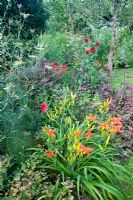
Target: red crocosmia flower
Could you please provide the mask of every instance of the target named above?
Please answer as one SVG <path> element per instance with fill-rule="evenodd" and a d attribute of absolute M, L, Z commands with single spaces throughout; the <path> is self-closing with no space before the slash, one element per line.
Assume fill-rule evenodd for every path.
<path fill-rule="evenodd" d="M 66 69 L 67 71 L 68 68 L 66 64 L 64 64 L 59 68 L 64 69 Z"/>
<path fill-rule="evenodd" d="M 88 38 L 84 38 L 84 42 L 87 43 L 89 42 Z"/>
<path fill-rule="evenodd" d="M 85 54 L 88 54 L 86 55 L 90 54 L 90 51 L 89 50 L 85 50 Z"/>
<path fill-rule="evenodd" d="M 55 151 L 54 150 L 50 150 L 50 151 L 45 152 L 45 156 L 49 158 L 51 158 L 55 156 Z"/>
<path fill-rule="evenodd" d="M 43 102 L 40 107 L 41 111 L 43 112 L 47 112 L 48 107 L 47 106 L 46 102 Z"/>
<path fill-rule="evenodd" d="M 93 53 L 97 52 L 96 51 L 96 50 L 93 46 L 91 49 L 90 47 L 90 52 Z"/>
<path fill-rule="evenodd" d="M 58 65 L 55 63 L 53 63 L 52 66 L 54 69 L 58 69 Z"/>
<path fill-rule="evenodd" d="M 88 137 L 89 140 L 93 135 L 91 130 L 89 130 L 83 135 L 86 136 Z"/>
<path fill-rule="evenodd" d="M 96 41 L 98 42 L 95 42 L 95 46 L 100 46 L 100 42 Z"/>

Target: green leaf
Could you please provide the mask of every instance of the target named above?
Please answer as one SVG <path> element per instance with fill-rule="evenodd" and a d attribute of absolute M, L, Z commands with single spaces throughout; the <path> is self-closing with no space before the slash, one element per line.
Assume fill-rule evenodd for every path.
<path fill-rule="evenodd" d="M 80 198 L 80 176 L 77 176 L 77 193 L 79 200 Z"/>
<path fill-rule="evenodd" d="M 94 186 L 83 178 L 81 180 L 82 183 L 85 187 L 85 189 L 90 195 L 91 196 L 96 200 L 99 200 L 97 196 L 94 191 Z"/>
<path fill-rule="evenodd" d="M 119 200 L 120 200 L 124 199 L 122 198 L 122 194 L 114 187 L 106 183 L 107 184 L 101 184 L 97 182 L 93 182 L 94 185 L 100 188 L 105 190 L 110 193 L 114 196 Z"/>

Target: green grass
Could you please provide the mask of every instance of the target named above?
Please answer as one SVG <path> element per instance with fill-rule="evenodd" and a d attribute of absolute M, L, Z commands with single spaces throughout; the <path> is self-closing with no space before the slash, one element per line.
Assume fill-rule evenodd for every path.
<path fill-rule="evenodd" d="M 111 82 L 116 89 L 119 89 L 122 82 L 124 82 L 128 83 L 129 87 L 133 87 L 133 68 L 129 68 L 125 69 L 116 69 L 114 72 L 114 76 L 112 81 Z"/>

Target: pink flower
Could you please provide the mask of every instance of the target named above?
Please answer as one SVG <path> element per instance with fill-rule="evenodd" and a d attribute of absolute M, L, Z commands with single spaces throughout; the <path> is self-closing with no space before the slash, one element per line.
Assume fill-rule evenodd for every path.
<path fill-rule="evenodd" d="M 95 46 L 100 46 L 100 42 L 98 41 L 96 41 L 95 44 Z"/>
<path fill-rule="evenodd" d="M 43 112 L 47 112 L 48 107 L 47 106 L 46 102 L 43 102 L 40 107 L 42 113 Z"/>

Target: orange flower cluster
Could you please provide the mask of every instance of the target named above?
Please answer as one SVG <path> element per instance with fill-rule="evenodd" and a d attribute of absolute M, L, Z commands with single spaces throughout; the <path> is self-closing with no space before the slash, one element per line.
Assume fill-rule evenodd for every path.
<path fill-rule="evenodd" d="M 83 145 L 80 145 L 80 151 L 79 149 L 80 152 L 89 156 L 90 156 L 90 151 L 91 153 L 94 149 L 90 147 L 87 147 Z"/>
<path fill-rule="evenodd" d="M 121 130 L 123 126 L 121 120 L 122 122 L 122 118 L 120 117 L 113 117 L 115 118 L 111 118 L 110 121 L 111 128 L 111 132 L 118 133 L 122 133 L 122 130 Z"/>
<path fill-rule="evenodd" d="M 55 151 L 54 150 L 50 150 L 50 151 L 45 152 L 45 156 L 49 158 L 51 158 L 55 156 Z"/>
<path fill-rule="evenodd" d="M 121 130 L 123 126 L 122 123 L 122 118 L 120 117 L 113 117 L 115 118 L 110 118 L 109 120 L 105 122 L 100 125 L 102 133 L 103 133 L 104 136 L 105 134 L 105 130 L 106 130 L 112 133 L 122 133 L 122 130 Z"/>

